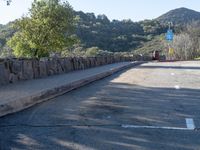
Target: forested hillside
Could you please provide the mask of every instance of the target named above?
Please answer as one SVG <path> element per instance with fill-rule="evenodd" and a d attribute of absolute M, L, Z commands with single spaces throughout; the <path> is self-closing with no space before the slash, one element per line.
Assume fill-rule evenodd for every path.
<path fill-rule="evenodd" d="M 138 22 L 134 22 L 130 20 L 109 20 L 106 15 L 97 15 L 97 16 L 93 13 L 85 13 L 81 11 L 77 12 L 73 12 L 76 19 L 76 26 L 75 33 L 80 41 L 79 44 L 82 49 L 85 49 L 93 47 L 97 47 L 102 50 L 113 52 L 132 52 L 136 50 L 138 54 L 141 50 L 141 53 L 149 52 L 155 49 L 159 49 L 161 47 L 160 43 L 160 38 L 164 39 L 164 34 L 167 30 L 168 26 L 168 22 L 173 22 L 174 28 L 176 32 L 181 32 L 183 25 L 187 25 L 193 21 L 200 21 L 200 13 L 195 11 L 184 8 L 173 10 L 153 20 L 146 20 Z M 1 52 L 7 53 L 7 49 L 6 42 L 16 31 L 12 28 L 12 23 L 5 25 L 0 25 L 0 48 Z"/>
<path fill-rule="evenodd" d="M 114 52 L 118 52 L 131 51 L 131 50 L 136 48 L 141 45 L 141 44 L 150 40 L 151 40 L 152 36 L 157 35 L 158 35 L 165 32 L 166 31 L 166 27 L 165 26 L 161 26 L 159 22 L 154 20 L 147 20 L 139 22 L 133 22 L 130 20 L 124 20 L 120 21 L 116 20 L 111 21 L 105 16 L 107 15 L 98 15 L 97 17 L 92 13 L 90 13 L 76 12 L 77 17 L 78 15 L 79 21 L 77 29 L 77 34 L 78 36 L 81 40 L 83 44 L 87 47 L 97 46 L 101 49 L 110 51 Z"/>
<path fill-rule="evenodd" d="M 154 35 L 158 35 L 165 32 L 166 31 L 166 27 L 162 25 L 162 27 L 159 22 L 154 20 L 147 20 L 139 22 L 133 22 L 130 20 L 121 20 L 123 21 L 116 20 L 110 21 L 107 17 L 106 15 L 101 15 L 95 16 L 94 13 L 86 13 L 79 11 L 81 12 L 75 12 L 76 18 L 77 20 L 76 33 L 81 42 L 84 47 L 85 48 L 94 47 L 98 47 L 103 50 L 107 50 L 113 52 L 125 52 L 130 51 L 136 48 L 145 42 L 151 40 Z M 8 23 L 10 24 L 0 26 L 0 38 L 1 48 L 5 46 L 6 40 L 7 39 L 12 36 L 15 31 L 11 28 L 12 23 Z"/>
<path fill-rule="evenodd" d="M 4 46 L 6 43 L 6 39 L 11 37 L 15 31 L 14 30 L 11 26 L 12 23 L 10 23 L 6 25 L 1 25 L 0 23 L 0 46 Z"/>

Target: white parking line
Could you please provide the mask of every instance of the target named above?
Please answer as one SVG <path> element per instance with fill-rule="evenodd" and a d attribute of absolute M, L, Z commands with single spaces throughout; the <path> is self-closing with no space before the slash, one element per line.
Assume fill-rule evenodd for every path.
<path fill-rule="evenodd" d="M 157 126 L 144 126 L 134 125 L 126 124 L 120 126 L 123 128 L 129 128 L 144 129 L 158 129 L 173 130 L 195 130 L 196 126 L 195 128 L 194 120 L 191 118 L 186 118 L 185 121 L 186 119 L 186 124 L 187 128 L 175 127 L 171 127 Z"/>
<path fill-rule="evenodd" d="M 122 128 L 129 128 L 144 129 L 157 129 L 172 130 L 193 130 L 196 128 L 188 128 L 174 127 L 168 127 L 154 126 L 145 126 L 131 125 L 122 125 Z"/>
<path fill-rule="evenodd" d="M 188 129 L 194 130 L 195 128 L 194 120 L 191 118 L 186 118 L 186 125 Z"/>
<path fill-rule="evenodd" d="M 174 74 L 176 73 L 171 73 L 172 76 L 176 75 Z"/>
<path fill-rule="evenodd" d="M 175 85 L 174 88 L 178 90 L 179 88 L 180 90 L 180 86 L 179 85 Z"/>

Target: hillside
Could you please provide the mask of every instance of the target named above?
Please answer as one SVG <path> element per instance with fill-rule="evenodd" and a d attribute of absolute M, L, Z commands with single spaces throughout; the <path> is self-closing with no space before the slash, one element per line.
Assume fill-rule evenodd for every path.
<path fill-rule="evenodd" d="M 133 50 L 134 53 L 139 54 L 150 54 L 154 51 L 156 50 L 160 52 L 165 48 L 164 46 L 164 42 L 165 38 L 164 40 L 165 35 L 164 34 L 157 36 L 156 36 L 150 41 L 144 43 L 139 47 L 137 48 L 139 49 Z"/>
<path fill-rule="evenodd" d="M 86 48 L 94 47 L 98 47 L 103 50 L 114 52 L 128 52 L 135 51 L 144 53 L 152 51 L 155 49 L 160 49 L 160 44 L 156 37 L 166 33 L 168 26 L 167 27 L 168 22 L 173 22 L 175 31 L 177 32 L 182 30 L 181 25 L 185 25 L 193 21 L 200 21 L 200 13 L 186 8 L 180 8 L 178 9 L 172 10 L 161 16 L 155 19 L 151 20 L 146 20 L 138 22 L 134 22 L 130 20 L 109 20 L 106 15 L 97 15 L 97 16 L 93 13 L 85 13 L 81 11 L 75 12 L 74 13 L 78 21 L 76 25 L 76 29 L 75 33 L 81 42 L 81 47 Z M 6 25 L 0 25 L 0 53 L 5 48 L 6 40 L 10 38 L 13 35 L 15 31 L 12 27 L 12 22 Z"/>
<path fill-rule="evenodd" d="M 80 40 L 81 41 L 81 45 L 85 48 L 95 47 L 99 47 L 100 49 L 109 51 L 114 52 L 124 52 L 131 51 L 142 45 L 142 43 L 146 42 L 150 40 L 152 36 L 159 35 L 162 33 L 166 32 L 166 27 L 161 25 L 158 21 L 152 20 L 146 20 L 139 22 L 133 22 L 130 20 L 124 20 L 120 21 L 118 20 L 114 20 L 110 21 L 107 17 L 106 15 L 97 15 L 97 16 L 93 13 L 85 13 L 81 11 L 77 12 L 75 12 L 75 15 L 78 21 L 76 26 L 76 30 L 75 33 Z M 4 26 L 0 26 L 0 48 L 5 46 L 6 41 L 11 35 L 13 35 L 14 30 L 10 29 L 12 23 L 11 23 Z"/>
<path fill-rule="evenodd" d="M 172 22 L 173 24 L 177 26 L 178 25 L 185 25 L 192 22 L 193 21 L 200 21 L 200 12 L 195 11 L 190 9 L 184 8 L 177 8 L 179 9 L 175 9 L 168 12 L 164 14 L 157 18 L 155 19 L 158 21 L 162 24 L 167 24 L 168 22 Z"/>
<path fill-rule="evenodd" d="M 0 23 L 0 51 L 2 47 L 6 44 L 6 40 L 10 38 L 11 36 L 12 38 L 12 34 L 13 35 L 15 31 L 12 27 L 12 22 L 11 22 L 6 25 L 1 25 Z"/>
<path fill-rule="evenodd" d="M 147 20 L 139 22 L 133 22 L 130 20 L 124 20 L 120 21 L 118 20 L 114 20 L 110 21 L 107 17 L 106 15 L 101 15 L 95 16 L 95 14 L 93 13 L 86 13 L 79 11 L 81 12 L 76 12 L 76 15 L 79 20 L 76 33 L 77 35 L 85 46 L 86 47 L 91 47 L 96 46 L 100 48 L 101 49 L 110 51 L 115 52 L 129 51 L 136 48 L 141 45 L 141 43 L 148 41 L 148 35 L 158 35 L 166 31 L 166 27 L 161 26 L 159 22 L 151 20 Z"/>

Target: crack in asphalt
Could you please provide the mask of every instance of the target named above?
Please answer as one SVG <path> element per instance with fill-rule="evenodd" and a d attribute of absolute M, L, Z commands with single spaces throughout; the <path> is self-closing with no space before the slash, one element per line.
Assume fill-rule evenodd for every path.
<path fill-rule="evenodd" d="M 106 126 L 104 127 L 113 126 L 123 126 L 120 124 L 84 124 L 86 125 L 82 124 L 71 125 L 69 124 L 63 124 L 49 125 L 37 125 L 23 124 L 11 124 L 7 125 L 0 125 L 0 128 L 7 127 L 37 127 L 35 128 L 40 127 L 42 128 L 45 127 L 43 128 L 48 127 L 88 127 L 103 126 L 101 127 Z"/>

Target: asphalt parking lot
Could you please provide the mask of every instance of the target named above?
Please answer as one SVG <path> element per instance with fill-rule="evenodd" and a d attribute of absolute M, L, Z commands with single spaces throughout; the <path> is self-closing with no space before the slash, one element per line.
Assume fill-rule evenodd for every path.
<path fill-rule="evenodd" d="M 108 150 L 112 149 L 123 150 L 129 149 L 138 150 L 200 150 L 200 81 L 200 62 L 196 61 L 190 62 L 154 62 L 148 63 L 129 69 L 120 72 L 114 75 L 99 81 L 93 83 L 46 102 L 37 105 L 33 107 L 17 113 L 0 118 L 0 150 L 18 149 L 81 149 Z"/>

